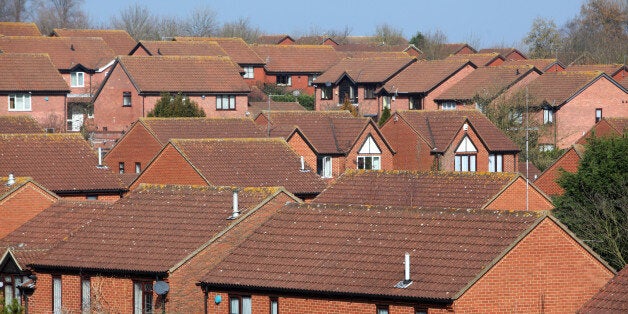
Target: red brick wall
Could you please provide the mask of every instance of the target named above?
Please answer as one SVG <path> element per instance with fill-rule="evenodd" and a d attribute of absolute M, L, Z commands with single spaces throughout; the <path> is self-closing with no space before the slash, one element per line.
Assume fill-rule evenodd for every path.
<path fill-rule="evenodd" d="M 146 168 L 129 189 L 133 189 L 141 183 L 166 184 L 199 185 L 208 185 L 202 178 L 184 158 L 180 154 L 172 145 L 167 144 L 166 148 L 156 157 L 152 164 Z"/>
<path fill-rule="evenodd" d="M 568 172 L 575 173 L 577 170 L 580 158 L 574 149 L 571 148 L 553 164 L 540 175 L 534 182 L 535 185 L 545 193 L 552 196 L 561 195 L 565 192 L 556 182 L 560 175 L 560 168 Z"/>
<path fill-rule="evenodd" d="M 84 86 L 80 87 L 71 87 L 71 73 L 60 73 L 70 89 L 70 93 L 80 95 L 94 95 L 100 86 L 100 85 L 104 80 L 106 71 L 102 71 L 104 72 L 99 72 L 91 74 L 84 72 Z"/>
<path fill-rule="evenodd" d="M 315 91 L 314 86 L 308 86 L 308 74 L 295 74 L 291 76 L 291 86 L 284 86 L 289 90 L 299 90 L 308 95 L 313 95 Z M 265 74 L 265 83 L 276 84 L 277 74 Z M 255 72 L 254 75 L 258 75 Z"/>
<path fill-rule="evenodd" d="M 109 78 L 103 87 L 100 93 L 94 102 L 94 123 L 101 131 L 105 126 L 110 131 L 118 131 L 127 130 L 130 124 L 138 118 L 143 116 L 146 112 L 143 107 L 142 96 L 141 98 L 120 65 L 118 64 L 109 74 Z M 123 92 L 131 92 L 131 96 L 132 106 L 128 107 L 122 106 L 123 102 Z"/>
<path fill-rule="evenodd" d="M 605 267 L 547 217 L 454 303 L 455 312 L 474 313 L 574 313 L 612 277 L 613 273 Z"/>
<path fill-rule="evenodd" d="M 300 134 L 296 133 L 288 140 L 288 143 L 299 156 L 303 156 L 305 162 L 313 171 L 317 171 L 317 155 L 310 147 Z"/>
<path fill-rule="evenodd" d="M 526 210 L 526 183 L 524 178 L 520 177 L 514 182 L 494 200 L 485 209 L 494 210 Z M 530 186 L 528 192 L 528 209 L 534 211 L 552 210 L 554 207 L 550 200 L 547 199 L 532 186 Z"/>
<path fill-rule="evenodd" d="M 396 153 L 393 157 L 393 169 L 398 170 L 431 170 L 434 162 L 434 158 L 430 153 L 430 148 L 410 127 L 404 120 L 400 118 L 395 121 L 394 116 L 382 126 L 381 131 L 394 149 Z"/>
<path fill-rule="evenodd" d="M 118 172 L 119 166 L 119 162 L 125 162 L 125 172 L 135 172 L 135 163 L 140 161 L 142 171 L 161 149 L 162 145 L 148 131 L 142 124 L 136 123 L 116 144 L 104 157 L 104 162 L 113 172 Z"/>
<path fill-rule="evenodd" d="M 475 70 L 472 66 L 468 65 L 462 69 L 442 83 L 437 87 L 430 92 L 426 96 L 424 100 L 424 110 L 437 110 L 438 106 L 434 99 L 441 95 L 445 91 L 468 75 Z"/>
<path fill-rule="evenodd" d="M 454 138 L 447 150 L 443 155 L 441 161 L 439 170 L 446 171 L 454 171 L 455 168 L 454 161 L 455 152 L 465 135 L 468 135 L 477 150 L 476 159 L 476 172 L 488 172 L 488 151 L 471 126 L 469 125 L 468 132 L 461 129 L 457 135 Z M 507 164 L 504 161 L 504 166 Z"/>
<path fill-rule="evenodd" d="M 8 93 L 2 92 L 0 95 L 0 115 L 30 115 L 39 123 L 46 128 L 54 127 L 57 132 L 61 131 L 65 131 L 66 111 L 66 95 L 31 95 L 31 111 L 9 111 L 8 107 L 9 100 Z"/>
<path fill-rule="evenodd" d="M 384 142 L 382 138 L 376 131 L 373 125 L 369 124 L 355 143 L 351 150 L 348 154 L 345 161 L 345 169 L 357 169 L 357 159 L 358 155 L 363 156 L 363 154 L 358 154 L 359 151 L 369 135 L 373 136 L 373 139 L 379 148 L 381 152 L 380 158 L 381 166 L 381 170 L 393 170 L 393 154 L 388 148 Z M 344 169 L 340 169 L 340 170 L 344 172 Z"/>
<path fill-rule="evenodd" d="M 0 201 L 0 238 L 2 238 L 38 214 L 43 210 L 56 202 L 56 198 L 35 185 L 29 182 L 1 200 Z"/>
<path fill-rule="evenodd" d="M 587 144 L 587 139 L 588 139 L 595 135 L 595 137 L 605 137 L 616 136 L 620 135 L 617 130 L 616 130 L 605 120 L 601 120 L 599 123 L 595 124 L 593 128 L 587 132 L 584 136 L 579 139 L 576 143 L 584 145 Z"/>
<path fill-rule="evenodd" d="M 97 197 L 97 201 L 108 202 L 114 202 L 121 198 L 119 194 L 101 194 L 95 193 L 91 194 L 91 193 L 88 195 L 96 195 Z M 60 197 L 64 199 L 80 201 L 86 201 L 87 199 L 88 194 L 75 194 L 71 195 L 61 195 Z"/>
<path fill-rule="evenodd" d="M 499 58 L 497 58 L 495 59 L 485 65 L 488 66 L 498 66 L 502 64 L 505 61 Z"/>

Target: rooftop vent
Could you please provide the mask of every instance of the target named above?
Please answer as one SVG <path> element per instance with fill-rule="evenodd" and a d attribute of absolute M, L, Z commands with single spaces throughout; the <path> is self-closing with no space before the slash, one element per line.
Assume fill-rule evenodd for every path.
<path fill-rule="evenodd" d="M 230 220 L 233 220 L 239 217 L 240 211 L 239 213 L 238 196 L 238 189 L 234 189 L 233 192 L 233 198 L 232 215 L 226 219 Z"/>
<path fill-rule="evenodd" d="M 13 173 L 9 173 L 8 178 L 6 185 L 9 186 L 13 186 L 11 185 L 15 184 L 15 179 Z"/>
<path fill-rule="evenodd" d="M 407 251 L 405 254 L 404 267 L 404 280 L 398 282 L 395 286 L 395 288 L 399 288 L 404 289 L 411 285 L 413 281 L 410 278 L 410 255 Z"/>

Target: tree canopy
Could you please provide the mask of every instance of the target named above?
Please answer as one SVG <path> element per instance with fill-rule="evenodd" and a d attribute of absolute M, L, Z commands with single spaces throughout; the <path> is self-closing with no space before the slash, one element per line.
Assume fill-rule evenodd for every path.
<path fill-rule="evenodd" d="M 205 112 L 194 102 L 180 93 L 173 97 L 170 93 L 162 93 L 160 100 L 156 104 L 154 108 L 148 113 L 148 117 L 205 117 Z"/>

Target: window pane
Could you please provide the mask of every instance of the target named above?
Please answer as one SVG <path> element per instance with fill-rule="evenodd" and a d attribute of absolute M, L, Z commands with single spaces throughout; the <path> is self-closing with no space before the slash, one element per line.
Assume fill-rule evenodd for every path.
<path fill-rule="evenodd" d="M 357 164 L 358 162 L 358 169 L 365 169 L 365 166 L 364 157 L 358 157 Z"/>
<path fill-rule="evenodd" d="M 470 157 L 469 155 L 469 171 L 475 172 L 476 170 L 476 157 L 475 155 L 471 155 Z"/>
<path fill-rule="evenodd" d="M 13 298 L 13 286 L 8 284 L 5 284 L 4 289 L 5 300 L 5 304 L 11 304 L 11 302 Z"/>
<path fill-rule="evenodd" d="M 496 170 L 497 172 L 501 172 L 503 171 L 502 166 L 503 168 L 503 155 L 499 154 L 501 155 L 496 155 Z"/>
<path fill-rule="evenodd" d="M 372 161 L 373 166 L 372 169 L 375 170 L 380 170 L 381 168 L 380 161 L 380 157 L 376 156 L 375 156 L 371 158 L 373 158 L 373 163 Z"/>
<path fill-rule="evenodd" d="M 61 314 L 62 312 L 62 295 L 61 278 L 57 277 L 56 277 L 54 278 L 53 279 L 53 313 L 57 314 Z"/>
<path fill-rule="evenodd" d="M 459 157 L 461 157 L 461 171 L 467 171 L 470 169 L 468 168 L 469 162 L 469 156 L 464 155 Z"/>
<path fill-rule="evenodd" d="M 134 282 L 134 313 L 137 314 L 142 314 L 142 289 L 141 284 L 136 282 L 135 284 Z"/>
<path fill-rule="evenodd" d="M 83 279 L 81 284 L 82 294 L 82 312 L 85 313 L 90 313 L 91 292 L 90 281 L 89 279 Z"/>
<path fill-rule="evenodd" d="M 230 301 L 230 314 L 240 314 L 240 310 L 239 299 L 237 298 L 231 298 Z"/>
<path fill-rule="evenodd" d="M 251 297 L 242 297 L 242 314 L 252 314 L 252 304 Z"/>
<path fill-rule="evenodd" d="M 495 155 L 491 154 L 489 155 L 488 164 L 488 171 L 490 172 L 494 172 L 495 170 Z"/>
<path fill-rule="evenodd" d="M 276 300 L 271 300 L 270 311 L 271 313 L 269 314 L 278 314 L 278 301 Z"/>
<path fill-rule="evenodd" d="M 389 313 L 388 309 L 384 308 L 378 308 L 377 311 L 378 314 L 387 314 Z"/>
<path fill-rule="evenodd" d="M 461 169 L 461 156 L 455 156 L 455 171 L 461 171 L 462 167 Z"/>

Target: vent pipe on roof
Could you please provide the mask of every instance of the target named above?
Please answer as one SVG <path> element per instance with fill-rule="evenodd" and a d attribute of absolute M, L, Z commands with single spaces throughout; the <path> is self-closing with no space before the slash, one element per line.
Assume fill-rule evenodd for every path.
<path fill-rule="evenodd" d="M 304 157 L 302 156 L 300 156 L 301 171 L 304 171 L 305 169 Z"/>
<path fill-rule="evenodd" d="M 402 289 L 406 288 L 411 285 L 413 281 L 410 278 L 410 255 L 407 251 L 405 254 L 404 267 L 404 280 L 398 282 L 395 286 L 395 288 L 402 288 Z"/>
<path fill-rule="evenodd" d="M 6 185 L 9 186 L 13 186 L 11 185 L 15 184 L 15 180 L 14 175 L 13 173 L 9 173 L 8 178 Z"/>
<path fill-rule="evenodd" d="M 102 167 L 102 149 L 100 146 L 98 149 L 98 167 Z"/>
<path fill-rule="evenodd" d="M 238 198 L 238 189 L 234 189 L 233 192 L 233 198 L 232 215 L 226 219 L 232 220 L 238 218 L 240 213 L 239 211 Z"/>

